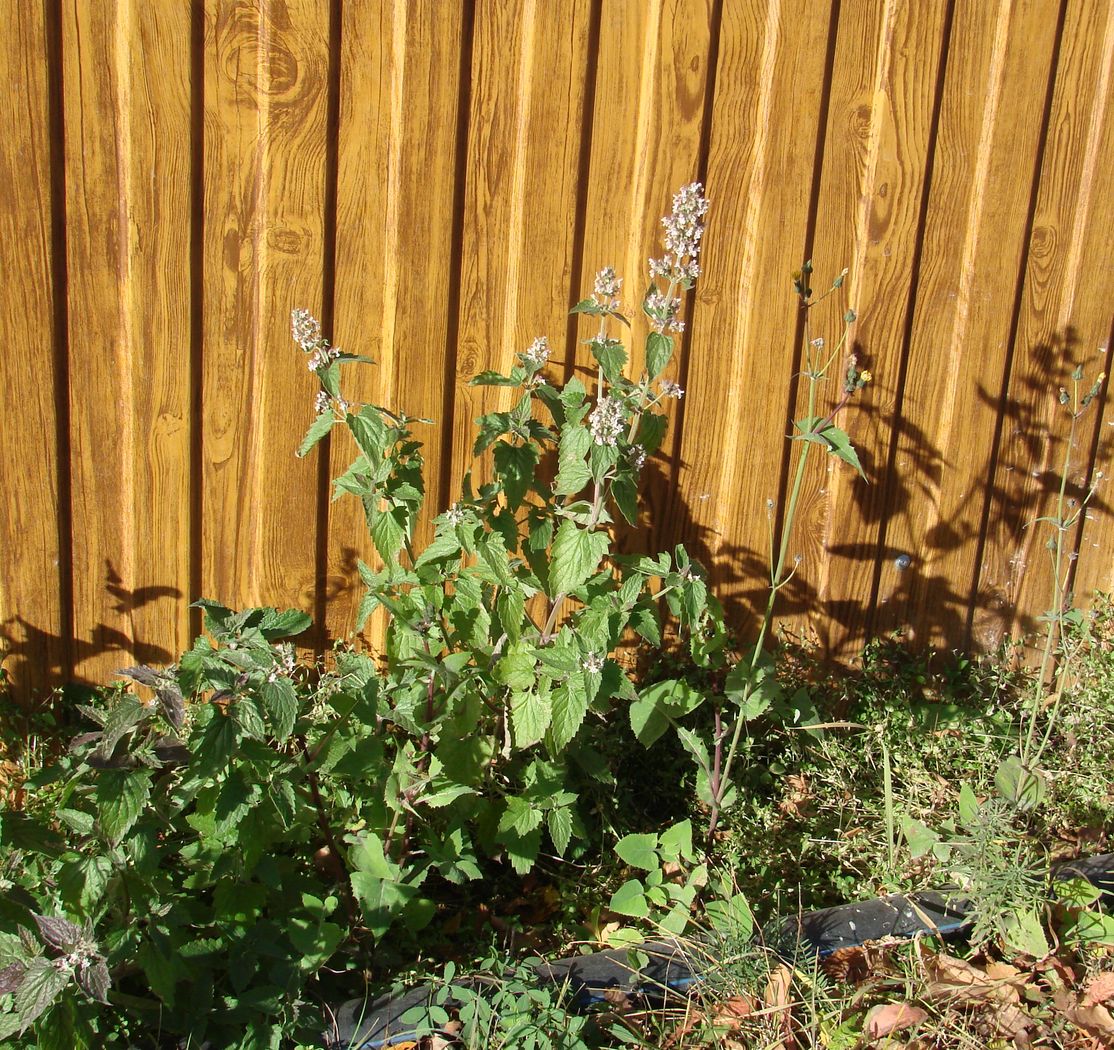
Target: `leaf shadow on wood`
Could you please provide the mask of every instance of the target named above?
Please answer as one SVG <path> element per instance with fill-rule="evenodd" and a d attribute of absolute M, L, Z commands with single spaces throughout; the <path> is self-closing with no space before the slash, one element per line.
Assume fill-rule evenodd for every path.
<path fill-rule="evenodd" d="M 82 675 L 79 669 L 85 662 L 109 653 L 120 653 L 119 665 L 123 667 L 136 664 L 158 666 L 172 663 L 178 655 L 136 633 L 130 633 L 119 626 L 102 622 L 96 623 L 83 638 L 48 630 L 16 614 L 0 623 L 0 656 L 10 684 L 11 694 L 21 704 L 30 704 L 35 696 L 69 683 L 88 686 L 106 684 Z M 105 591 L 114 599 L 113 610 L 126 615 L 160 600 L 179 601 L 184 597 L 179 589 L 168 585 L 148 585 L 134 589 L 126 588 L 120 575 L 111 561 L 105 560 Z"/>
<path fill-rule="evenodd" d="M 1059 464 L 1047 449 L 1062 446 L 1064 420 L 1057 420 L 1049 437 L 1049 404 L 1081 358 L 1076 333 L 1070 327 L 1032 350 L 1032 362 L 1016 362 L 1009 395 L 980 386 L 967 394 L 997 411 L 1002 440 L 995 444 L 990 435 L 972 447 L 980 458 L 972 476 L 982 479 L 982 515 L 964 515 L 940 506 L 942 490 L 948 492 L 948 473 L 955 468 L 927 432 L 906 419 L 894 419 L 868 400 L 856 407 L 856 443 L 869 484 L 852 479 L 841 498 L 853 500 L 859 538 L 844 542 L 825 537 L 822 554 L 832 562 L 825 570 L 806 562 L 778 594 L 775 616 L 814 628 L 812 641 L 825 661 L 847 662 L 876 634 L 909 625 L 914 646 L 930 638 L 946 649 L 994 649 L 1012 631 L 1028 636 L 1038 628 L 1037 609 L 1017 609 L 1018 587 L 989 586 L 980 571 L 969 581 L 952 579 L 946 568 L 960 549 L 979 567 L 992 555 L 1002 563 L 1059 491 Z M 646 500 L 638 527 L 624 529 L 621 545 L 632 551 L 654 534 L 652 520 L 659 508 L 669 508 L 668 535 L 657 544 L 664 549 L 679 541 L 708 569 L 712 590 L 723 602 L 728 621 L 743 642 L 756 636 L 768 595 L 769 554 L 732 542 L 701 522 L 672 483 L 682 465 L 663 453 L 647 463 Z M 1069 505 L 1082 499 L 1089 483 L 1090 439 L 1098 422 L 1088 414 L 1066 490 Z M 1095 464 L 1105 463 L 1114 449 L 1114 436 L 1101 427 Z M 920 550 L 903 550 L 890 538 L 902 534 L 922 537 Z M 1092 518 L 1111 511 L 1100 490 L 1087 507 Z M 1020 487 L 1010 475 L 1024 469 L 1033 482 Z M 866 348 L 855 346 L 860 362 L 870 363 Z M 838 576 L 839 589 L 829 584 Z"/>

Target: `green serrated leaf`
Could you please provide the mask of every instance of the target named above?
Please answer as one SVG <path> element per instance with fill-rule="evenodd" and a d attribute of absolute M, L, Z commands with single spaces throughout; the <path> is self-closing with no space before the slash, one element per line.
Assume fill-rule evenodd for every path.
<path fill-rule="evenodd" d="M 657 701 L 652 697 L 641 697 L 630 705 L 629 717 L 632 730 L 639 741 L 644 747 L 649 747 L 661 737 L 669 727 L 669 719 L 663 710 L 659 708 Z"/>
<path fill-rule="evenodd" d="M 349 413 L 345 418 L 348 427 L 361 451 L 373 467 L 377 467 L 381 462 L 390 440 L 388 430 L 378 410 L 370 405 L 365 405 L 356 413 Z"/>
<path fill-rule="evenodd" d="M 278 675 L 273 681 L 265 681 L 260 690 L 260 700 L 270 722 L 274 735 L 279 742 L 285 741 L 292 731 L 297 714 L 298 703 L 294 686 L 291 679 Z"/>
<path fill-rule="evenodd" d="M 547 814 L 547 823 L 551 839 L 558 855 L 563 856 L 570 842 L 572 831 L 572 816 L 571 811 L 567 806 L 550 810 Z"/>
<path fill-rule="evenodd" d="M 561 496 L 571 496 L 581 492 L 591 479 L 591 473 L 586 464 L 586 460 L 591 448 L 591 435 L 584 426 L 571 424 L 564 427 L 559 440 L 558 453 L 558 472 L 554 487 L 554 494 Z"/>
<path fill-rule="evenodd" d="M 308 429 L 306 434 L 295 453 L 298 458 L 304 458 L 331 430 L 337 419 L 331 410 L 327 410 L 315 418 Z"/>
<path fill-rule="evenodd" d="M 40 957 L 31 960 L 27 967 L 22 984 L 15 994 L 13 1002 L 15 1013 L 19 1020 L 20 1031 L 24 1031 L 48 1009 L 65 989 L 70 982 L 70 970 L 55 967 L 51 960 Z"/>
<path fill-rule="evenodd" d="M 559 528 L 551 552 L 550 579 L 550 597 L 560 594 L 568 594 L 578 589 L 594 574 L 609 546 L 607 533 L 587 531 L 566 519 Z"/>
<path fill-rule="evenodd" d="M 95 794 L 101 831 L 112 845 L 116 845 L 126 835 L 141 813 L 150 795 L 151 771 L 144 769 L 127 771 L 113 770 L 104 771 L 99 775 Z"/>
<path fill-rule="evenodd" d="M 405 523 L 408 517 L 405 507 L 397 507 L 384 510 L 378 510 L 371 516 L 370 533 L 376 549 L 385 562 L 393 562 L 397 557 L 406 537 Z"/>
<path fill-rule="evenodd" d="M 622 343 L 612 340 L 593 340 L 590 345 L 591 353 L 602 369 L 605 377 L 609 383 L 616 383 L 622 376 L 628 357 Z"/>
<path fill-rule="evenodd" d="M 494 447 L 493 455 L 496 472 L 501 480 L 509 509 L 513 512 L 520 507 L 533 480 L 538 460 L 538 449 L 532 444 L 512 444 L 508 442 L 497 442 Z"/>
<path fill-rule="evenodd" d="M 552 712 L 549 730 L 552 749 L 555 755 L 560 753 L 574 738 L 585 718 L 588 708 L 588 700 L 579 680 L 575 677 L 571 677 L 552 692 Z"/>
<path fill-rule="evenodd" d="M 666 368 L 671 358 L 673 351 L 673 339 L 659 332 L 653 332 L 648 335 L 646 346 L 646 367 L 650 380 L 656 379 Z"/>
<path fill-rule="evenodd" d="M 542 740 L 550 724 L 552 711 L 548 696 L 542 694 L 532 691 L 512 695 L 511 702 L 512 722 L 516 747 L 520 749 L 526 748 Z"/>

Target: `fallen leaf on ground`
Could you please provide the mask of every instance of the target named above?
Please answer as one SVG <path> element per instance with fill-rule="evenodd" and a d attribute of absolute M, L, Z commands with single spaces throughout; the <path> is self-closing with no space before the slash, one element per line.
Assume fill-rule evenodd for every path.
<path fill-rule="evenodd" d="M 1104 1005 L 1087 1005 L 1065 990 L 1057 990 L 1053 997 L 1056 1008 L 1071 1022 L 1091 1035 L 1097 1038 L 1105 1045 L 1114 1045 L 1114 1018 Z"/>
<path fill-rule="evenodd" d="M 1089 1004 L 1099 1004 L 1114 999 L 1114 972 L 1105 972 L 1097 975 L 1088 982 L 1083 993 L 1083 1000 Z"/>
<path fill-rule="evenodd" d="M 737 995 L 718 1005 L 713 1016 L 713 1023 L 720 1025 L 735 1025 L 740 1020 L 752 1014 L 758 1005 L 747 995 Z"/>
<path fill-rule="evenodd" d="M 928 1018 L 927 1011 L 907 1003 L 903 1002 L 876 1006 L 869 1011 L 863 1033 L 870 1039 L 879 1039 L 892 1033 L 921 1023 Z"/>
<path fill-rule="evenodd" d="M 952 1003 L 969 1002 L 986 1004 L 988 1017 L 1000 1035 L 1010 1038 L 1020 1047 L 1026 1047 L 1031 1043 L 1027 1032 L 1036 1024 L 1017 1004 L 1020 999 L 1018 989 L 1009 983 L 991 980 L 987 973 L 966 962 L 941 953 L 927 957 L 925 967 L 930 980 L 925 988 L 925 995 L 931 1001 Z"/>
<path fill-rule="evenodd" d="M 782 964 L 771 972 L 765 988 L 763 999 L 764 1004 L 768 1009 L 777 1010 L 788 1008 L 790 1001 L 790 989 L 792 981 L 792 976 L 789 966 Z"/>

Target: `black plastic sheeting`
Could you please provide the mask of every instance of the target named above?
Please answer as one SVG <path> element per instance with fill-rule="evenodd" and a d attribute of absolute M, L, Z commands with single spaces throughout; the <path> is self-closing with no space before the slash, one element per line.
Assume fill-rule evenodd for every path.
<path fill-rule="evenodd" d="M 921 935 L 944 936 L 960 933 L 967 922 L 971 902 L 942 891 L 892 896 L 810 912 L 782 923 L 767 939 L 767 944 L 784 958 L 825 957 L 841 949 L 888 939 L 908 939 Z M 585 1009 L 608 1001 L 608 994 L 624 993 L 658 1005 L 671 995 L 686 996 L 700 979 L 703 961 L 678 941 L 662 940 L 636 946 L 648 961 L 638 970 L 632 969 L 627 949 L 615 949 L 537 964 L 538 981 L 567 988 L 573 1008 Z M 401 993 L 390 993 L 370 1002 L 354 999 L 338 1009 L 325 1039 L 326 1050 L 379 1050 L 417 1039 L 417 1033 L 401 1019 L 409 1010 L 427 1005 L 440 986 L 427 982 Z M 1053 880 L 1083 877 L 1114 898 L 1114 853 L 1061 864 L 1052 873 Z"/>

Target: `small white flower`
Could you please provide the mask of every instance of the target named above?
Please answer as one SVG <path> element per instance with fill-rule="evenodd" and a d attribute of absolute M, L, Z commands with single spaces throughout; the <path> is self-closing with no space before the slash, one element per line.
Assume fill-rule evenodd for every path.
<path fill-rule="evenodd" d="M 307 309 L 297 308 L 291 312 L 291 330 L 294 341 L 307 353 L 313 350 L 321 338 L 321 326 L 319 321 L 311 315 Z"/>
<path fill-rule="evenodd" d="M 684 390 L 677 384 L 668 380 L 662 380 L 660 384 L 662 396 L 672 398 L 679 400 L 684 396 Z"/>
<path fill-rule="evenodd" d="M 621 305 L 617 297 L 622 287 L 622 278 L 617 276 L 615 270 L 611 267 L 605 267 L 596 274 L 594 281 L 594 298 L 597 304 L 605 309 L 612 310 L 618 310 Z"/>
<path fill-rule="evenodd" d="M 550 355 L 550 347 L 546 336 L 540 336 L 533 341 L 527 349 L 523 352 L 522 357 L 525 363 L 536 368 L 541 368 L 547 363 Z"/>
<path fill-rule="evenodd" d="M 663 241 L 667 253 L 660 259 L 651 259 L 649 263 L 651 277 L 664 277 L 688 286 L 700 276 L 700 268 L 697 261 L 704 229 L 703 218 L 708 209 L 708 201 L 703 195 L 701 184 L 694 182 L 683 187 L 673 198 L 671 214 L 661 220 L 665 233 Z"/>
<path fill-rule="evenodd" d="M 606 396 L 601 398 L 589 417 L 589 428 L 594 443 L 600 445 L 615 446 L 624 429 L 623 405 L 618 399 Z"/>
<path fill-rule="evenodd" d="M 325 346 L 321 346 L 313 352 L 307 363 L 307 367 L 310 372 L 316 372 L 329 366 L 334 360 L 340 356 L 341 351 L 337 348 L 332 348 Z"/>
<path fill-rule="evenodd" d="M 589 652 L 584 657 L 580 665 L 584 671 L 590 673 L 598 673 L 602 672 L 605 661 L 603 656 L 596 652 Z"/>
<path fill-rule="evenodd" d="M 814 348 L 818 350 L 822 350 L 825 345 L 825 341 L 823 337 L 818 337 L 810 341 L 812 342 L 810 345 Z"/>
<path fill-rule="evenodd" d="M 677 297 L 669 298 L 655 288 L 647 297 L 645 303 L 645 311 L 650 318 L 652 327 L 659 333 L 668 329 L 677 331 L 684 327 L 681 322 L 677 320 L 677 314 L 681 306 L 681 300 Z"/>
<path fill-rule="evenodd" d="M 445 512 L 445 516 L 448 522 L 453 526 L 459 525 L 466 518 L 466 513 L 457 501 Z"/>
<path fill-rule="evenodd" d="M 631 444 L 625 451 L 625 455 L 627 459 L 636 470 L 640 470 L 645 464 L 647 457 L 647 452 L 643 446 L 636 444 Z"/>
<path fill-rule="evenodd" d="M 316 414 L 320 415 L 328 410 L 331 402 L 331 398 L 327 392 L 323 390 L 319 390 L 316 394 L 314 408 Z"/>

